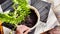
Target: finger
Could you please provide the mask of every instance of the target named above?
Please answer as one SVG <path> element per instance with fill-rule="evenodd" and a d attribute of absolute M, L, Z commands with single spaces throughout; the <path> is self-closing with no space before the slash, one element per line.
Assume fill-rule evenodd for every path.
<path fill-rule="evenodd" d="M 28 30 L 24 32 L 24 34 L 28 34 L 29 31 L 30 33 L 30 30 Z"/>
<path fill-rule="evenodd" d="M 30 28 L 24 25 L 20 25 L 20 27 L 18 27 L 18 30 L 21 30 L 23 32 L 29 29 L 30 29 Z"/>
<path fill-rule="evenodd" d="M 21 29 L 22 25 L 17 26 L 17 27 L 16 31 L 17 30 Z"/>
<path fill-rule="evenodd" d="M 19 25 L 19 27 L 18 25 L 16 31 L 20 31 L 23 32 L 24 28 L 23 29 L 23 25 Z"/>
<path fill-rule="evenodd" d="M 24 34 L 22 33 L 15 33 L 18 34 Z"/>
<path fill-rule="evenodd" d="M 16 31 L 16 34 L 22 34 L 24 33 L 20 31 Z"/>
<path fill-rule="evenodd" d="M 30 29 L 30 28 L 24 25 L 19 25 L 16 30 L 17 31 L 19 32 L 17 33 L 21 33 L 25 32 Z"/>
<path fill-rule="evenodd" d="M 24 33 L 20 31 L 16 31 L 16 34 L 22 34 Z"/>

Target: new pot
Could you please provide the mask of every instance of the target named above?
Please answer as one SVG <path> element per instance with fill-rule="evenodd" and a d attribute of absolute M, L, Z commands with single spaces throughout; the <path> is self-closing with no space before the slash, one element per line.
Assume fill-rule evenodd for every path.
<path fill-rule="evenodd" d="M 34 11 L 37 18 L 36 23 L 31 29 L 31 30 L 35 28 L 39 23 L 40 25 L 40 15 L 38 11 L 35 7 L 31 6 L 30 5 L 30 9 L 32 9 Z"/>
<path fill-rule="evenodd" d="M 31 28 L 31 30 L 35 28 L 36 26 L 37 28 L 37 25 L 41 23 L 40 20 L 40 15 L 38 11 L 35 7 L 31 6 L 30 5 L 30 10 L 32 12 L 28 15 L 31 15 L 27 17 L 26 21 L 21 23 L 21 24 L 17 24 L 20 25 L 22 24 L 25 25 Z M 14 25 L 7 23 L 3 23 L 3 26 L 8 27 L 6 28 L 13 29 L 14 27 L 16 25 Z M 16 29 L 17 28 L 14 29 L 15 31 Z"/>
<path fill-rule="evenodd" d="M 28 23 L 30 23 L 29 21 L 28 23 L 25 24 L 28 24 L 28 25 L 26 25 L 26 26 L 30 27 L 30 32 L 32 30 L 38 26 L 38 24 L 40 24 L 41 22 L 40 22 L 40 15 L 38 11 L 35 7 L 32 6 L 30 6 L 30 9 L 32 13 L 31 14 L 30 16 L 33 16 L 33 18 L 30 19 L 35 19 L 33 20 L 34 22 L 33 23 L 35 24 L 32 27 L 28 26 L 29 25 Z M 12 28 L 14 28 L 14 25 L 8 24 L 7 23 L 3 23 L 3 26 L 4 26 L 4 34 L 9 34 L 10 31 L 11 31 Z M 13 32 L 14 34 L 15 32 Z M 34 21 L 35 20 L 35 21 Z M 16 30 L 16 29 L 15 30 Z"/>

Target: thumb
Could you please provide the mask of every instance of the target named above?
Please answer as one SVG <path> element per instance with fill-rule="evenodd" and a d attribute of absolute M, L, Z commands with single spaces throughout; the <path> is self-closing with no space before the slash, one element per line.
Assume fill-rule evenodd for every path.
<path fill-rule="evenodd" d="M 28 30 L 23 34 L 29 34 L 27 33 L 31 31 L 29 30 Z"/>

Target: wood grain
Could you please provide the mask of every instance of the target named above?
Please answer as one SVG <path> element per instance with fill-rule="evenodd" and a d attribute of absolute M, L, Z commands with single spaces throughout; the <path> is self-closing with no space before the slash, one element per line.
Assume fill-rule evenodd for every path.
<path fill-rule="evenodd" d="M 0 34 L 4 34 L 3 32 L 3 28 L 1 20 L 0 22 Z"/>

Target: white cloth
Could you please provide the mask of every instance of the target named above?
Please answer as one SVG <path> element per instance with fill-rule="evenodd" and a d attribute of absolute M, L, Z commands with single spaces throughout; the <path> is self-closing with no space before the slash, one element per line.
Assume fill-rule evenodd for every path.
<path fill-rule="evenodd" d="M 4 13 L 3 12 L 0 4 L 0 13 Z"/>
<path fill-rule="evenodd" d="M 47 20 L 46 25 L 42 25 L 42 27 L 40 24 L 37 26 L 34 34 L 39 34 L 47 31 L 55 27 L 58 23 L 58 21 L 52 9 L 50 9 L 49 15 Z"/>
<path fill-rule="evenodd" d="M 42 1 L 45 1 L 51 3 L 51 9 L 50 9 L 50 13 L 49 13 L 48 20 L 47 20 L 47 23 L 46 26 L 43 25 L 41 28 L 40 25 L 37 26 L 34 34 L 39 34 L 47 31 L 55 27 L 56 25 L 59 25 L 60 26 L 60 24 L 59 23 L 58 20 L 60 21 L 60 0 L 42 0 Z M 56 17 L 57 16 L 57 18 Z M 56 15 L 56 16 L 55 15 Z M 57 19 L 58 19 L 58 20 Z M 43 26 L 44 26 L 44 27 Z"/>
<path fill-rule="evenodd" d="M 60 0 L 41 0 L 44 1 L 48 2 L 52 4 L 52 8 L 54 12 L 57 17 L 57 18 L 60 23 Z"/>

